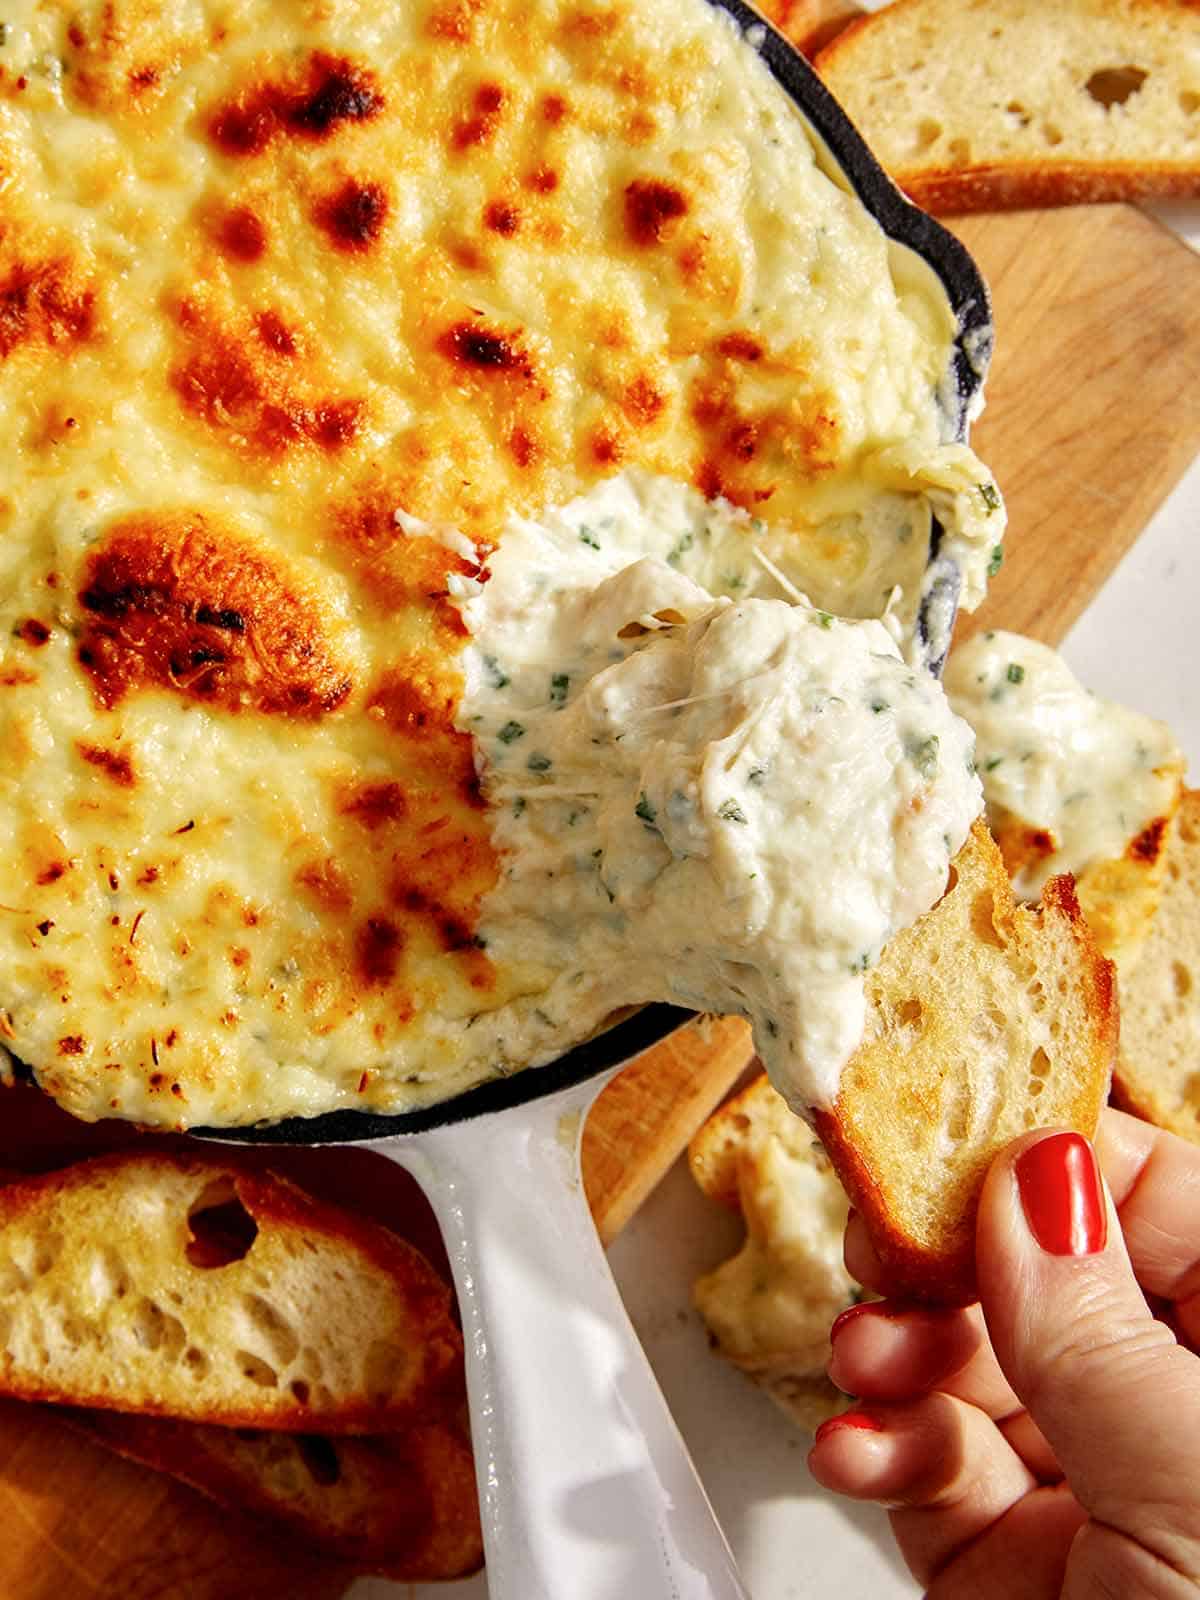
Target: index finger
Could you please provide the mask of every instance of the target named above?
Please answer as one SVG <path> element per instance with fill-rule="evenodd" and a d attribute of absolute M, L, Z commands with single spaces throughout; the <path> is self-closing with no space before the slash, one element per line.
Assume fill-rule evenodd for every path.
<path fill-rule="evenodd" d="M 1098 1159 L 1118 1210 L 1132 1266 L 1140 1285 L 1152 1294 L 1174 1300 L 1186 1299 L 1200 1290 L 1200 1149 L 1178 1136 L 1108 1107 L 1103 1113 L 1095 1141 Z"/>

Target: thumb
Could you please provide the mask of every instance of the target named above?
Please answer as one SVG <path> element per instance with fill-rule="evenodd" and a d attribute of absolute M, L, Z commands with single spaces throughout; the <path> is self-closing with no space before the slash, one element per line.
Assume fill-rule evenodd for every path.
<path fill-rule="evenodd" d="M 1119 1571 L 1127 1580 L 1114 1589 L 1067 1586 L 1065 1593 L 1174 1593 L 1180 1579 L 1200 1577 L 1200 1360 L 1177 1344 L 1169 1329 L 1153 1319 L 1132 1272 L 1117 1216 L 1090 1145 L 1079 1133 L 1039 1133 L 1019 1138 L 994 1162 L 984 1186 L 977 1225 L 977 1261 L 981 1300 L 997 1358 L 1008 1380 L 1052 1448 L 1074 1495 L 1093 1520 L 1081 1530 L 1072 1553 L 1073 1581 L 1085 1566 L 1110 1583 Z"/>

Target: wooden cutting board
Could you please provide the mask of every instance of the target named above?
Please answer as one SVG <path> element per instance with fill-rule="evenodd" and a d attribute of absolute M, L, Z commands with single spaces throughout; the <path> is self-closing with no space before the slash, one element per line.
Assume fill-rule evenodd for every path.
<path fill-rule="evenodd" d="M 1200 447 L 1200 262 L 1171 236 L 1129 207 L 1096 208 L 963 219 L 955 225 L 992 283 L 999 344 L 988 389 L 989 407 L 973 438 L 1006 494 L 1011 519 L 1005 566 L 976 625 L 1006 626 L 1057 643 L 1137 536 Z M 0 1405 L 0 1594 L 7 1600 L 247 1600 L 274 1593 L 292 1600 L 337 1600 L 353 1575 L 323 1566 L 185 1489 L 79 1440 L 37 1408 Z M 613 1234 L 745 1067 L 750 1052 L 743 1024 L 724 1021 L 696 1027 L 627 1070 L 602 1095 L 585 1129 L 585 1178 L 603 1232 Z M 354 1194 L 378 1217 L 402 1220 L 430 1249 L 428 1216 L 396 1170 L 384 1172 L 362 1153 L 304 1152 L 293 1171 L 334 1198 Z M 113 1137 L 64 1123 L 34 1095 L 13 1092 L 0 1101 L 8 1115 L 0 1136 L 0 1165 L 43 1165 Z"/>

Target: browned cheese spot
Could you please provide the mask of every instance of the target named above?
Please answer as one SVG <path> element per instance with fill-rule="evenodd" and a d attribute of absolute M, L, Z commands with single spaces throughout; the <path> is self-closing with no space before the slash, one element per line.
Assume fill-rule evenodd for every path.
<path fill-rule="evenodd" d="M 626 416 L 639 427 L 648 427 L 660 416 L 666 405 L 666 397 L 656 386 L 649 376 L 641 373 L 626 386 L 622 404 Z"/>
<path fill-rule="evenodd" d="M 412 654 L 403 662 L 383 672 L 372 686 L 367 704 L 368 714 L 378 718 L 393 732 L 405 738 L 434 740 L 440 748 L 439 762 L 446 770 L 448 782 L 454 787 L 466 768 L 465 757 L 471 754 L 471 737 L 453 729 L 459 683 L 449 679 L 434 657 Z M 446 760 L 446 754 L 452 750 L 459 752 L 456 759 Z M 478 795 L 477 780 L 472 792 Z M 474 773 L 473 757 L 469 770 Z"/>
<path fill-rule="evenodd" d="M 314 211 L 314 219 L 335 248 L 347 253 L 361 253 L 370 249 L 378 240 L 385 226 L 389 211 L 389 197 L 383 183 L 347 178 L 336 190 L 320 199 Z"/>
<path fill-rule="evenodd" d="M 299 347 L 296 335 L 275 311 L 268 310 L 257 314 L 254 323 L 256 332 L 261 343 L 268 349 L 281 356 L 291 357 L 297 355 Z"/>
<path fill-rule="evenodd" d="M 267 248 L 267 233 L 265 225 L 252 209 L 246 206 L 233 206 L 223 213 L 217 227 L 217 236 L 223 252 L 233 259 L 245 263 L 252 263 L 262 258 Z"/>
<path fill-rule="evenodd" d="M 314 142 L 324 141 L 347 125 L 373 120 L 383 109 L 384 99 L 371 72 L 346 58 L 314 51 L 298 78 L 249 84 L 211 115 L 208 128 L 213 142 L 229 157 L 246 158 L 261 155 L 278 137 L 294 137 Z"/>
<path fill-rule="evenodd" d="M 77 1035 L 70 1035 L 59 1039 L 57 1047 L 59 1054 L 73 1056 L 82 1054 L 86 1047 L 84 1037 Z"/>
<path fill-rule="evenodd" d="M 459 46 L 469 44 L 474 36 L 476 15 L 483 9 L 483 0 L 449 0 L 448 4 L 441 5 L 431 13 L 427 26 L 429 35 L 436 40 Z"/>
<path fill-rule="evenodd" d="M 760 360 L 764 353 L 763 347 L 757 338 L 743 331 L 734 331 L 722 337 L 717 343 L 716 348 L 719 354 L 735 361 L 752 363 Z"/>
<path fill-rule="evenodd" d="M 342 799 L 340 811 L 374 832 L 385 824 L 402 821 L 408 810 L 404 789 L 395 781 L 361 784 Z"/>
<path fill-rule="evenodd" d="M 1134 861 L 1153 862 L 1157 860 L 1162 851 L 1167 825 L 1167 819 L 1160 817 L 1152 820 L 1130 843 L 1127 848 L 1127 853 Z"/>
<path fill-rule="evenodd" d="M 153 64 L 147 64 L 128 70 L 127 80 L 131 94 L 134 98 L 156 89 L 161 83 L 163 74 L 161 68 Z"/>
<path fill-rule="evenodd" d="M 526 468 L 536 463 L 542 452 L 539 442 L 526 428 L 519 426 L 513 428 L 508 439 L 509 450 L 518 467 Z"/>
<path fill-rule="evenodd" d="M 649 143 L 658 132 L 658 123 L 654 116 L 647 110 L 640 108 L 630 114 L 625 125 L 625 137 L 628 143 L 635 146 Z"/>
<path fill-rule="evenodd" d="M 591 454 L 597 464 L 607 467 L 617 464 L 624 458 L 625 446 L 619 434 L 609 429 L 603 427 L 596 430 L 591 439 Z"/>
<path fill-rule="evenodd" d="M 36 618 L 27 618 L 17 627 L 17 635 L 21 640 L 32 648 L 40 648 L 50 639 L 51 629 L 45 624 Z"/>
<path fill-rule="evenodd" d="M 247 327 L 228 326 L 185 301 L 178 318 L 185 355 L 171 372 L 171 381 L 185 409 L 236 448 L 275 459 L 294 449 L 314 448 L 333 453 L 345 448 L 358 433 L 364 406 L 360 399 L 328 395 L 315 355 L 300 364 L 282 365 L 277 356 L 295 354 L 300 347 L 294 332 L 288 331 L 293 348 L 285 349 L 264 335 L 264 328 L 282 329 L 282 321 L 270 311 L 256 315 Z"/>
<path fill-rule="evenodd" d="M 355 944 L 356 970 L 366 986 L 381 986 L 389 983 L 395 978 L 405 944 L 403 932 L 384 916 L 369 916 L 359 927 Z"/>
<path fill-rule="evenodd" d="M 689 208 L 687 198 L 677 186 L 658 179 L 636 179 L 628 184 L 624 192 L 624 211 L 627 234 L 633 243 L 644 248 L 656 245 L 663 241 L 673 223 L 686 214 Z"/>
<path fill-rule="evenodd" d="M 569 114 L 569 104 L 561 94 L 548 94 L 542 99 L 541 112 L 544 121 L 552 126 L 558 126 L 566 120 Z"/>
<path fill-rule="evenodd" d="M 89 341 L 95 335 L 96 311 L 94 288 L 82 281 L 67 259 L 11 259 L 0 268 L 0 363 L 6 360 L 19 348 L 68 350 Z"/>
<path fill-rule="evenodd" d="M 525 180 L 526 187 L 536 192 L 543 193 L 553 192 L 558 186 L 560 180 L 557 172 L 549 166 L 542 165 L 532 171 Z"/>
<path fill-rule="evenodd" d="M 617 6 L 581 8 L 565 17 L 562 27 L 566 33 L 578 35 L 588 39 L 601 39 L 610 37 L 617 32 L 624 20 L 624 14 Z"/>
<path fill-rule="evenodd" d="M 689 397 L 689 411 L 705 438 L 705 446 L 692 479 L 706 497 L 722 496 L 747 509 L 770 500 L 785 469 L 807 479 L 830 469 L 836 460 L 840 435 L 829 397 L 808 388 L 797 368 L 796 392 L 786 403 L 748 414 L 739 408 L 737 386 L 725 362 L 695 379 Z"/>
<path fill-rule="evenodd" d="M 456 123 L 452 135 L 453 148 L 461 152 L 490 142 L 501 122 L 506 99 L 505 91 L 500 85 L 486 81 L 476 89 L 473 99 L 471 113 Z"/>
<path fill-rule="evenodd" d="M 135 787 L 136 779 L 131 759 L 126 753 L 115 751 L 80 741 L 76 741 L 76 750 L 83 760 L 100 771 L 114 783 L 121 787 Z"/>
<path fill-rule="evenodd" d="M 486 378 L 494 377 L 532 382 L 537 379 L 531 356 L 523 347 L 518 335 L 489 328 L 480 321 L 463 320 L 448 328 L 437 340 L 437 351 L 457 367 L 461 373 Z"/>
<path fill-rule="evenodd" d="M 309 860 L 294 872 L 294 882 L 320 909 L 336 912 L 348 911 L 353 904 L 353 895 L 346 873 L 332 857 Z"/>
<path fill-rule="evenodd" d="M 458 608 L 450 599 L 448 581 L 451 573 L 478 579 L 484 575 L 480 564 L 448 550 L 437 540 L 423 536 L 407 536 L 396 524 L 394 512 L 401 499 L 381 486 L 368 489 L 357 499 L 337 509 L 332 527 L 336 541 L 349 557 L 363 586 L 384 609 L 396 610 L 410 605 L 429 615 L 444 646 L 462 642 L 468 633 Z"/>
<path fill-rule="evenodd" d="M 283 560 L 205 513 L 184 510 L 131 517 L 115 524 L 86 564 L 78 597 L 86 620 L 77 655 L 88 674 L 98 703 L 110 708 L 136 689 L 168 689 L 230 712 L 247 710 L 311 719 L 336 710 L 351 692 L 351 675 L 329 641 L 327 616 L 319 597 L 289 570 Z"/>
<path fill-rule="evenodd" d="M 337 810 L 364 830 L 379 853 L 395 921 L 405 928 L 423 927 L 440 948 L 456 952 L 465 964 L 467 978 L 475 987 L 488 987 L 495 973 L 476 938 L 481 900 L 498 879 L 498 865 L 475 765 L 471 738 L 453 727 L 458 693 L 447 685 L 443 664 L 415 653 L 387 670 L 370 690 L 368 714 L 382 717 L 388 730 L 403 742 L 406 766 L 405 782 L 343 783 L 336 796 Z"/>
<path fill-rule="evenodd" d="M 483 220 L 486 228 L 505 237 L 511 237 L 518 232 L 520 225 L 520 214 L 516 207 L 505 201 L 492 201 L 485 207 Z"/>

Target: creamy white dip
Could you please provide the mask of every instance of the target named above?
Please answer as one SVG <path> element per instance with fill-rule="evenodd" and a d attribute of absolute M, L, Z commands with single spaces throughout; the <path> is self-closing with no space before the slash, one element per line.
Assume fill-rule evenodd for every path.
<path fill-rule="evenodd" d="M 484 901 L 480 932 L 497 961 L 558 973 L 539 996 L 533 1025 L 571 1031 L 621 1005 L 657 1000 L 750 1017 L 761 1056 L 776 1085 L 798 1109 L 833 1104 L 841 1068 L 861 1039 L 866 1015 L 862 976 L 890 936 L 925 912 L 944 891 L 948 866 L 982 805 L 969 728 L 953 715 L 938 682 L 907 664 L 881 621 L 846 621 L 802 602 L 750 593 L 776 583 L 753 559 L 743 514 L 676 484 L 664 492 L 670 512 L 612 480 L 540 521 L 513 519 L 484 586 L 462 596 L 471 633 L 460 721 L 475 737 L 504 864 L 502 881 Z M 714 597 L 697 578 L 714 576 L 745 598 Z"/>
<path fill-rule="evenodd" d="M 1171 813 L 1178 784 L 1180 755 L 1170 730 L 1162 723 L 1136 711 L 1097 697 L 1082 685 L 1059 654 L 1046 645 L 1010 632 L 989 630 L 952 652 L 945 671 L 945 686 L 954 710 L 976 730 L 976 760 L 993 826 L 1007 813 L 1050 835 L 1053 853 L 1028 863 L 1013 881 L 1022 897 L 1035 897 L 1049 876 L 1066 871 L 1078 874 L 1092 862 L 1124 856 L 1128 843 L 1154 819 Z"/>

